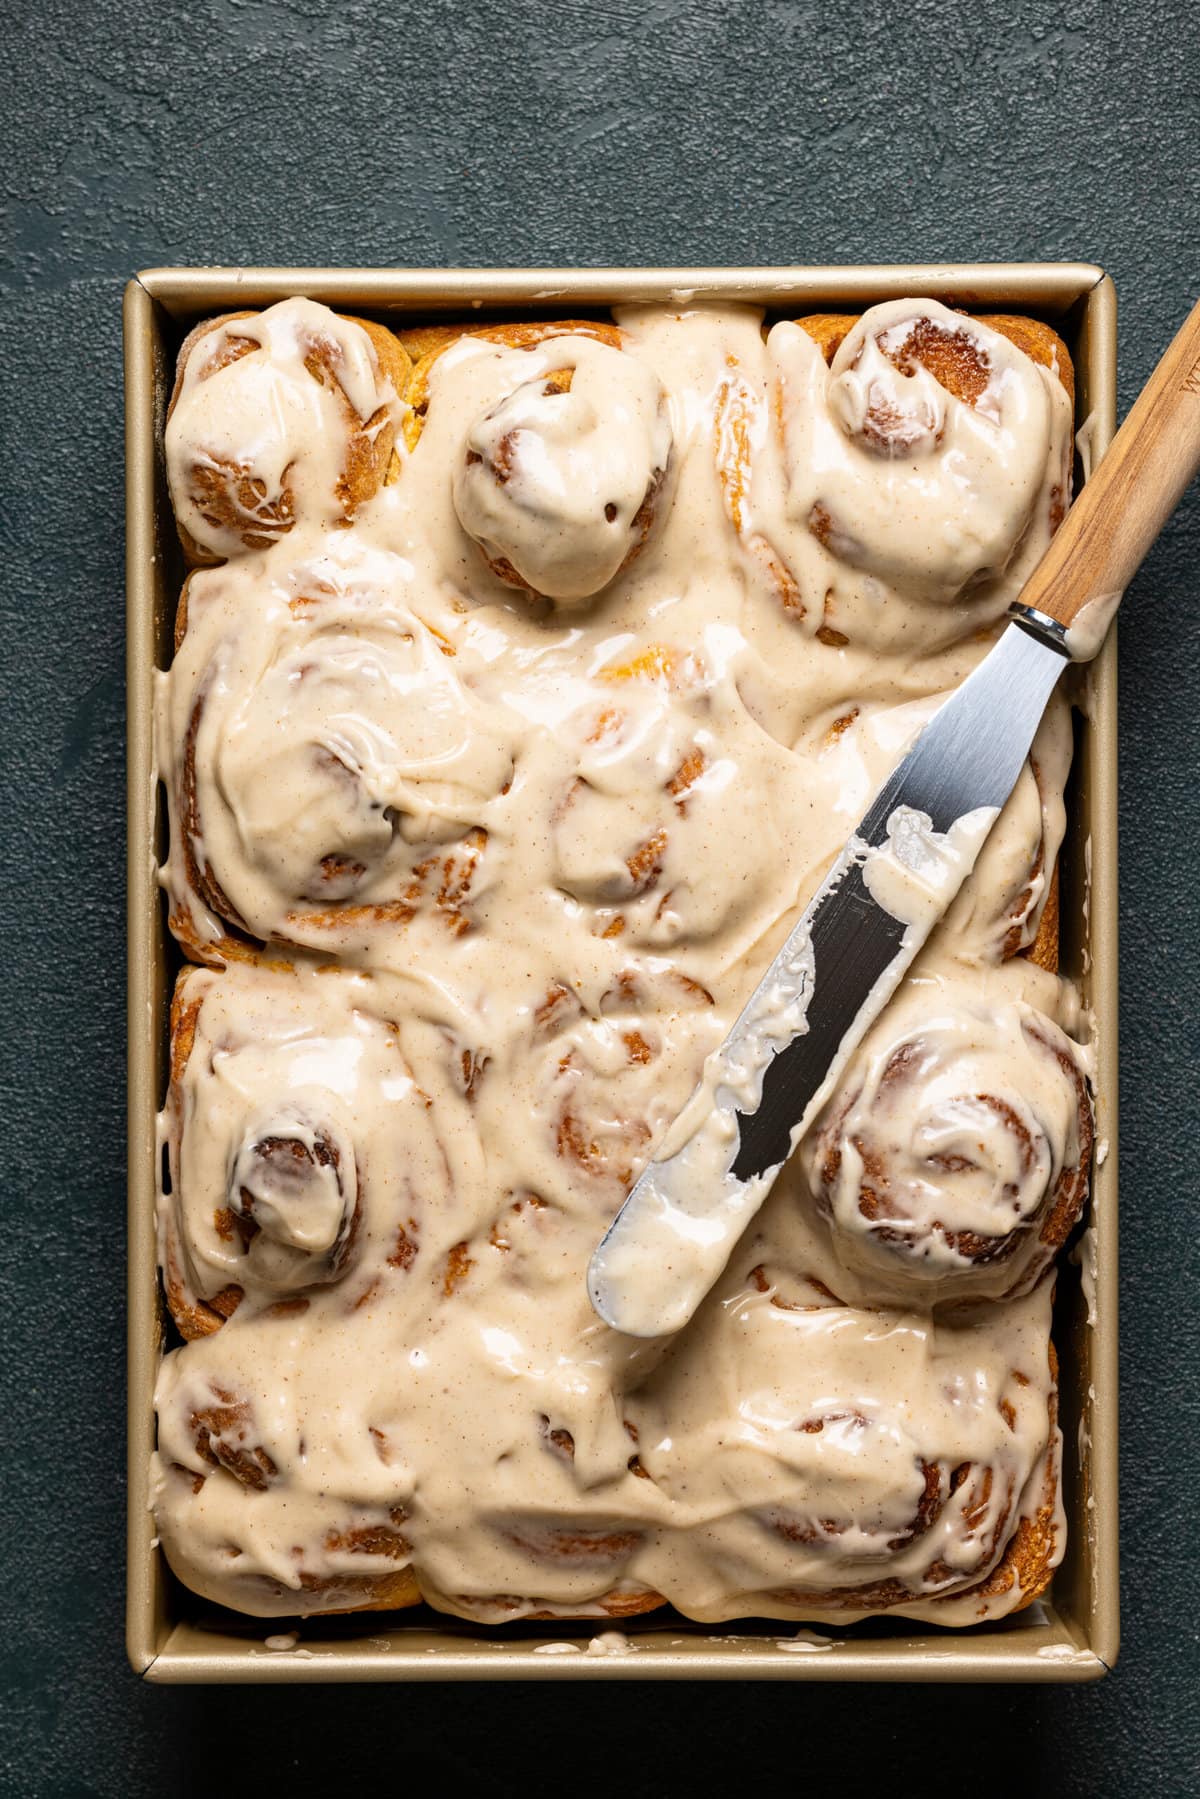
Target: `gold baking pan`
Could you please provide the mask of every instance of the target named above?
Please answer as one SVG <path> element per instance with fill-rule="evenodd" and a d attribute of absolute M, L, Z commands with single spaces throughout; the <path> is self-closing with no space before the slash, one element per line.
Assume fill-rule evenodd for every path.
<path fill-rule="evenodd" d="M 1047 1600 L 999 1624 L 958 1631 L 882 1620 L 838 1632 L 749 1619 L 714 1629 L 658 1612 L 611 1633 L 602 1620 L 486 1629 L 427 1611 L 307 1620 L 293 1643 L 277 1622 L 240 1618 L 193 1597 L 171 1577 L 153 1534 L 146 1467 L 154 1439 L 152 1393 L 164 1337 L 154 1235 L 156 1116 L 165 1088 L 168 1001 L 177 955 L 168 937 L 154 870 L 164 831 L 153 773 L 153 677 L 170 657 L 170 624 L 183 573 L 162 469 L 161 432 L 177 346 L 196 319 L 297 294 L 379 318 L 560 314 L 633 301 L 740 300 L 782 312 L 855 311 L 888 298 L 926 294 L 970 309 L 1030 312 L 1052 321 L 1068 342 L 1076 365 L 1081 480 L 1104 450 L 1115 428 L 1115 293 L 1110 279 L 1090 263 L 823 267 L 571 270 L 153 269 L 134 277 L 125 292 L 128 680 L 129 1379 L 127 1648 L 133 1668 L 155 1682 L 716 1678 L 720 1679 L 1080 1682 L 1104 1676 L 1118 1650 L 1117 1419 L 1117 1026 L 1116 645 L 1110 641 L 1088 674 L 1063 855 L 1062 968 L 1080 982 L 1096 1029 L 1098 1165 L 1087 1229 L 1059 1276 L 1055 1331 L 1060 1350 L 1067 1550 Z"/>

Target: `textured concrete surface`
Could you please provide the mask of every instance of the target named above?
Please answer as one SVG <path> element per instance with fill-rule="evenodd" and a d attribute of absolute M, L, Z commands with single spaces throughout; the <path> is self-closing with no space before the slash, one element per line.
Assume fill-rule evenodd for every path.
<path fill-rule="evenodd" d="M 510 1794 L 610 1774 L 628 1794 L 671 1794 L 746 1781 L 838 1781 L 839 1792 L 997 1790 L 1097 1795 L 1200 1792 L 1197 1512 L 1200 1349 L 1195 1150 L 1200 910 L 1196 903 L 1200 493 L 1194 490 L 1144 568 L 1122 629 L 1124 1656 L 1110 1680 L 1091 1690 L 682 1688 L 154 1691 L 139 1687 L 122 1659 L 123 774 L 120 287 L 135 267 L 162 262 L 718 262 L 1064 256 L 1094 259 L 1113 272 L 1121 300 L 1121 406 L 1126 408 L 1199 287 L 1200 206 L 1195 176 L 1200 54 L 1189 0 L 866 7 L 861 0 L 563 0 L 427 0 L 421 5 L 303 0 L 3 1 L 3 470 L 0 490 L 4 1010 L 0 1063 L 7 1156 L 5 1250 L 0 1282 L 4 1569 L 0 1629 L 11 1685 L 0 1726 L 0 1784 L 13 1793 L 293 1790 L 307 1772 L 346 1792 L 391 1781 Z"/>

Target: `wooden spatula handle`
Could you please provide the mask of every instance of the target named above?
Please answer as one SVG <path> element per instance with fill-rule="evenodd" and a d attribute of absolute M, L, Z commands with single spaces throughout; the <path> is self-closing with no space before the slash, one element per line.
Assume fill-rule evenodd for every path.
<path fill-rule="evenodd" d="M 1198 302 L 1154 371 L 1100 463 L 1071 508 L 1048 551 L 1019 596 L 1015 610 L 1032 609 L 1068 628 L 1067 644 L 1073 656 L 1083 660 L 1096 652 L 1121 596 L 1200 465 L 1200 306 Z"/>

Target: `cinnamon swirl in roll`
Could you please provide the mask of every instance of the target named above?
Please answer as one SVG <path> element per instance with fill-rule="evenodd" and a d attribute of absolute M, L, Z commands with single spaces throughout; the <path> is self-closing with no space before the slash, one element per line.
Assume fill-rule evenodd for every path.
<path fill-rule="evenodd" d="M 677 974 L 655 974 L 633 966 L 622 969 L 601 999 L 596 1015 L 588 1014 L 577 995 L 561 980 L 553 983 L 537 1013 L 538 1041 L 533 1048 L 533 1119 L 558 1159 L 555 1187 L 562 1181 L 576 1198 L 595 1190 L 608 1210 L 623 1197 L 720 1037 L 712 1017 L 712 996 L 697 983 Z"/>
<path fill-rule="evenodd" d="M 896 648 L 917 636 L 928 649 L 996 623 L 1042 553 L 1065 511 L 1070 482 L 1072 387 L 1069 355 L 1053 331 L 1026 321 L 972 318 L 931 301 L 896 301 L 877 306 L 851 323 L 825 316 L 775 326 L 768 340 L 784 464 L 781 525 L 796 590 L 824 643 Z"/>
<path fill-rule="evenodd" d="M 424 917 L 451 934 L 467 930 L 486 861 L 489 808 L 511 781 L 514 730 L 504 707 L 486 707 L 474 696 L 451 645 L 415 612 L 404 565 L 398 558 L 357 546 L 352 535 L 334 533 L 306 542 L 299 560 L 273 555 L 248 598 L 240 570 L 200 572 L 187 585 L 187 628 L 173 669 L 159 752 L 171 810 L 173 856 L 166 872 L 175 932 L 195 956 L 220 963 L 238 953 L 238 940 L 349 949 Z"/>
<path fill-rule="evenodd" d="M 435 342 L 415 368 L 412 392 L 416 444 L 428 413 L 439 405 L 440 377 L 473 358 L 481 402 L 457 451 L 453 473 L 453 503 L 461 528 L 478 546 L 490 569 L 507 585 L 566 609 L 587 604 L 641 553 L 659 510 L 671 455 L 672 433 L 666 398 L 652 370 L 627 353 L 617 328 L 570 321 L 532 326 L 503 326 L 463 333 L 451 342 Z"/>
<path fill-rule="evenodd" d="M 902 1301 L 907 1295 L 935 1299 L 1000 1298 L 1026 1290 L 1039 1279 L 1076 1224 L 1086 1198 L 1092 1146 L 1092 1120 L 1084 1054 L 1057 1024 L 1021 999 L 1007 997 L 1002 982 L 995 993 L 916 978 L 909 982 L 867 1037 L 800 1151 L 805 1175 L 831 1227 L 836 1255 L 875 1291 Z"/>
<path fill-rule="evenodd" d="M 290 299 L 261 312 L 234 313 L 199 325 L 183 343 L 168 413 L 165 449 L 172 500 L 185 552 L 192 563 L 206 564 L 271 546 L 302 518 L 320 524 L 347 524 L 387 477 L 410 370 L 409 358 L 389 331 L 369 321 L 341 316 L 310 300 Z"/>
<path fill-rule="evenodd" d="M 186 1339 L 212 1334 L 240 1307 L 303 1309 L 315 1290 L 340 1285 L 346 1312 L 370 1283 L 355 1273 L 364 1242 L 413 1245 L 420 1228 L 417 1201 L 403 1196 L 420 1190 L 425 1205 L 444 1178 L 442 1155 L 428 1123 L 428 1104 L 399 1045 L 397 1024 L 379 1010 L 386 1002 L 369 977 L 234 967 L 221 977 L 202 969 L 183 970 L 172 1009 L 171 1076 L 164 1116 L 168 1174 L 159 1203 L 160 1258 L 168 1305 Z"/>
<path fill-rule="evenodd" d="M 750 726 L 733 682 L 714 676 L 703 656 L 665 645 L 651 645 L 602 665 L 591 694 L 562 726 L 577 746 L 572 772 L 557 797 L 552 818 L 553 876 L 561 891 L 586 908 L 594 930 L 644 949 L 674 951 L 724 935 L 759 934 L 769 895 L 782 913 L 795 870 L 782 823 L 804 798 L 797 792 L 793 759 Z M 731 865 L 748 871 L 741 882 L 709 880 L 707 854 L 717 844 Z M 776 865 L 755 870 L 755 848 L 773 840 L 780 845 Z M 753 757 L 755 779 L 737 780 L 738 756 L 744 769 Z"/>
<path fill-rule="evenodd" d="M 913 1313 L 882 1313 L 829 1304 L 796 1309 L 776 1304 L 773 1291 L 735 1290 L 701 1322 L 691 1356 L 672 1355 L 650 1398 L 633 1407 L 646 1474 L 678 1507 L 678 1529 L 650 1564 L 668 1597 L 684 1587 L 692 1615 L 714 1621 L 747 1613 L 853 1620 L 880 1611 L 963 1623 L 1029 1603 L 1046 1586 L 1063 1549 L 1054 1363 L 1046 1342 L 1051 1292 L 1044 1286 L 1007 1309 L 1001 1325 L 989 1317 L 944 1326 Z"/>

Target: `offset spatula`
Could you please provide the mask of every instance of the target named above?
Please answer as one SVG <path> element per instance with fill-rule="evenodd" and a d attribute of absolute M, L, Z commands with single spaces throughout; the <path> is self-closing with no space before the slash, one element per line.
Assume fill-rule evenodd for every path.
<path fill-rule="evenodd" d="M 670 1333 L 688 1322 L 791 1152 L 831 1091 L 849 1056 L 888 999 L 965 877 L 1024 763 L 1050 693 L 1067 661 L 1090 659 L 1103 642 L 1121 596 L 1200 463 L 1200 309 L 1196 305 L 1009 613 L 1013 620 L 986 659 L 930 720 L 881 790 L 720 1048 L 708 1060 L 701 1084 L 636 1183 L 590 1262 L 588 1292 L 602 1320 L 638 1338 Z"/>

